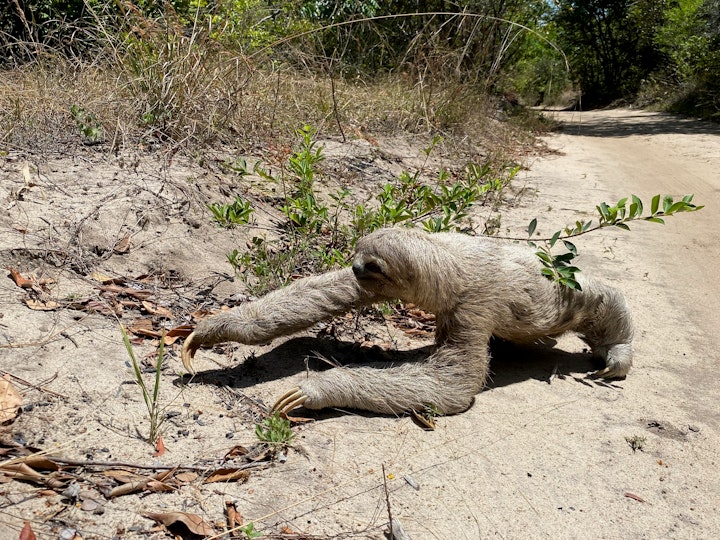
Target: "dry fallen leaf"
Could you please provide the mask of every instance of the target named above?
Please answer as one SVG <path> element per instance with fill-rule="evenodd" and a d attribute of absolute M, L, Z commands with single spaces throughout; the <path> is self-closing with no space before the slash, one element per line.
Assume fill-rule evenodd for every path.
<path fill-rule="evenodd" d="M 155 448 L 156 450 L 154 454 L 153 453 L 153 457 L 157 457 L 162 456 L 165 452 L 165 448 L 163 440 L 161 436 L 159 436 L 156 442 Z"/>
<path fill-rule="evenodd" d="M 41 455 L 37 456 L 30 455 L 22 461 L 34 469 L 39 469 L 53 471 L 58 471 L 60 467 L 57 463 L 46 457 Z"/>
<path fill-rule="evenodd" d="M 108 498 L 112 498 L 121 496 L 133 493 L 139 491 L 143 491 L 151 480 L 149 477 L 142 480 L 133 481 L 128 483 L 123 484 L 112 489 L 108 495 Z"/>
<path fill-rule="evenodd" d="M 104 502 L 98 493 L 90 490 L 81 490 L 78 495 L 78 498 L 81 504 L 80 509 L 87 512 L 102 513 L 104 504 Z"/>
<path fill-rule="evenodd" d="M 123 470 L 107 470 L 103 472 L 103 475 L 112 478 L 118 482 L 123 484 L 128 483 L 143 481 L 147 481 L 149 479 L 147 477 L 131 472 Z"/>
<path fill-rule="evenodd" d="M 24 300 L 26 304 L 30 309 L 40 311 L 49 311 L 57 309 L 61 306 L 59 303 L 53 300 L 42 301 L 42 300 L 26 298 Z"/>
<path fill-rule="evenodd" d="M 146 488 L 150 491 L 159 493 L 160 492 L 164 492 L 175 491 L 175 487 L 167 483 L 155 480 L 150 480 L 152 481 L 148 482 Z"/>
<path fill-rule="evenodd" d="M 124 237 L 117 242 L 113 248 L 114 253 L 122 254 L 127 253 L 130 249 L 130 241 L 131 237 L 129 233 L 126 233 Z"/>
<path fill-rule="evenodd" d="M 419 412 L 413 409 L 411 411 L 415 420 L 423 427 L 429 430 L 435 430 L 436 426 L 434 417 L 426 412 Z"/>
<path fill-rule="evenodd" d="M 250 452 L 247 448 L 241 445 L 237 445 L 232 448 L 225 454 L 223 459 L 226 461 L 239 457 L 247 455 Z"/>
<path fill-rule="evenodd" d="M 181 523 L 187 527 L 190 532 L 202 536 L 210 536 L 215 534 L 215 530 L 198 515 L 182 512 L 169 512 L 167 513 L 144 513 L 143 516 L 158 522 L 167 527 L 177 523 Z"/>
<path fill-rule="evenodd" d="M 189 483 L 194 481 L 198 478 L 198 474 L 194 472 L 189 471 L 179 473 L 175 476 L 176 480 L 185 483 Z"/>
<path fill-rule="evenodd" d="M 218 312 L 216 310 L 202 309 L 191 313 L 190 315 L 196 320 L 201 320 L 206 318 Z"/>
<path fill-rule="evenodd" d="M 170 330 L 166 333 L 166 338 L 174 338 L 183 337 L 187 337 L 192 333 L 193 329 L 193 325 L 181 325 L 176 327 L 175 327 Z M 168 340 L 166 339 L 166 344 Z"/>
<path fill-rule="evenodd" d="M 141 301 L 142 305 L 145 310 L 152 315 L 156 315 L 162 317 L 169 318 L 173 318 L 172 312 L 168 308 L 146 301 Z"/>
<path fill-rule="evenodd" d="M 102 273 L 98 271 L 92 271 L 91 276 L 94 280 L 106 285 L 109 284 L 122 284 L 126 282 L 126 279 L 122 277 L 112 277 Z"/>
<path fill-rule="evenodd" d="M 129 287 L 121 287 L 117 285 L 112 284 L 108 285 L 103 285 L 96 287 L 101 291 L 107 293 L 121 295 L 125 295 L 142 300 L 146 299 L 153 295 L 152 291 L 140 289 L 136 289 Z"/>
<path fill-rule="evenodd" d="M 237 510 L 235 503 L 231 501 L 225 501 L 226 512 L 227 522 L 228 529 L 233 529 L 236 527 L 243 525 L 243 517 Z"/>
<path fill-rule="evenodd" d="M 242 470 L 235 468 L 224 468 L 214 471 L 205 481 L 205 483 L 228 482 L 236 481 L 240 483 L 246 482 L 250 475 L 250 471 L 246 470 Z"/>
<path fill-rule="evenodd" d="M 19 536 L 19 540 L 36 540 L 36 536 L 33 531 L 29 522 L 25 521 L 22 529 Z"/>
<path fill-rule="evenodd" d="M 65 483 L 58 479 L 50 475 L 44 475 L 36 471 L 24 463 L 13 463 L 0 466 L 0 473 L 4 474 L 6 477 L 35 483 L 49 487 L 54 489 L 58 489 L 64 487 Z"/>
<path fill-rule="evenodd" d="M 136 319 L 131 325 L 126 328 L 131 333 L 138 336 L 150 337 L 155 338 L 161 338 L 162 332 L 153 329 L 153 321 L 149 319 Z"/>
<path fill-rule="evenodd" d="M 32 288 L 34 283 L 32 279 L 28 279 L 23 277 L 18 271 L 13 268 L 9 268 L 9 271 L 12 278 L 15 281 L 16 285 L 22 288 Z"/>
<path fill-rule="evenodd" d="M 0 379 L 0 424 L 12 421 L 19 413 L 22 402 L 22 397 L 9 380 L 7 375 Z"/>

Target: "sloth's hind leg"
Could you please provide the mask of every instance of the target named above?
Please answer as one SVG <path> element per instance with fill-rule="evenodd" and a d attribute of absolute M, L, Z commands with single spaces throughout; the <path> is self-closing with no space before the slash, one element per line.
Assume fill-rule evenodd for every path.
<path fill-rule="evenodd" d="M 631 345 L 634 333 L 631 312 L 629 307 L 623 295 L 618 290 L 597 282 L 583 283 L 584 294 L 589 294 L 593 296 L 593 301 L 588 303 L 593 307 L 576 330 L 585 342 L 589 344 L 595 357 L 603 359 L 606 367 L 596 372 L 595 376 L 609 379 L 623 377 L 628 373 L 632 365 L 633 354 Z"/>
<path fill-rule="evenodd" d="M 439 349 L 426 361 L 395 365 L 338 367 L 319 373 L 314 373 L 297 387 L 292 389 L 280 398 L 273 409 L 284 414 L 302 405 L 309 409 L 319 409 L 327 407 L 354 408 L 386 414 L 401 414 L 410 410 L 422 411 L 427 405 L 443 414 L 452 414 L 462 412 L 470 407 L 476 394 L 482 390 L 487 374 L 487 343 L 481 343 L 478 350 L 462 351 L 446 346 Z"/>

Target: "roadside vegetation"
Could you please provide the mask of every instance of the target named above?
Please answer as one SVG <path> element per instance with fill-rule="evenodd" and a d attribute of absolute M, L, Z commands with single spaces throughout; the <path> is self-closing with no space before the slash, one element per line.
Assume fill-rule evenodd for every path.
<path fill-rule="evenodd" d="M 718 0 L 683 0 L 671 3 L 618 0 L 463 2 L 450 13 L 443 2 L 424 3 L 420 14 L 415 3 L 285 1 L 278 3 L 232 0 L 113 1 L 97 0 L 19 0 L 1 7 L 0 150 L 52 151 L 86 147 L 117 154 L 127 149 L 158 150 L 169 160 L 178 150 L 205 164 L 209 153 L 224 147 L 234 156 L 220 166 L 228 174 L 258 177 L 278 195 L 268 200 L 276 213 L 272 234 L 252 227 L 257 199 L 265 195 L 248 190 L 204 203 L 212 221 L 224 228 L 250 225 L 250 241 L 227 252 L 227 261 L 254 295 L 285 285 L 294 275 L 321 272 L 347 263 L 358 238 L 384 225 L 413 224 L 432 232 L 457 231 L 497 234 L 499 214 L 477 231 L 466 218 L 478 204 L 496 210 L 518 167 L 512 162 L 521 132 L 548 129 L 551 124 L 525 105 L 599 105 L 623 98 L 694 107 L 693 112 L 710 117 L 717 116 L 718 25 L 713 25 Z M 377 187 L 370 197 L 358 197 L 351 186 L 327 188 L 321 165 L 325 157 L 316 137 L 372 139 L 399 133 L 431 137 L 423 165 Z M 557 237 L 538 251 L 550 278 L 572 285 L 574 246 L 560 256 L 549 253 Z M 428 175 L 427 160 L 444 138 L 463 142 L 462 162 Z M 253 167 L 247 166 L 246 154 L 258 158 Z"/>

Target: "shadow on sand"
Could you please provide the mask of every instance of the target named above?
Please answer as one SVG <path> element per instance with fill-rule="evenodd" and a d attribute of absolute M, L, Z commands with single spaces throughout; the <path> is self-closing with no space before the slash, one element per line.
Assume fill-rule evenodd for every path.
<path fill-rule="evenodd" d="M 595 137 L 626 137 L 636 135 L 682 134 L 693 135 L 715 135 L 720 136 L 720 124 L 691 118 L 686 118 L 664 113 L 656 113 L 625 111 L 621 114 L 615 114 L 611 111 L 601 115 L 591 112 L 583 112 L 563 113 L 559 130 L 568 135 Z"/>
<path fill-rule="evenodd" d="M 243 389 L 248 388 L 260 383 L 285 378 L 303 371 L 307 368 L 310 372 L 323 370 L 338 365 L 368 364 L 381 369 L 389 365 L 407 362 L 421 362 L 431 354 L 434 347 L 427 346 L 407 351 L 384 351 L 378 347 L 364 347 L 352 342 L 344 342 L 329 338 L 296 337 L 288 340 L 259 356 L 252 356 L 232 368 L 209 370 L 198 373 L 192 382 Z M 550 381 L 552 376 L 569 377 L 582 384 L 589 386 L 609 386 L 613 383 L 587 378 L 587 373 L 602 367 L 589 353 L 573 353 L 554 348 L 551 343 L 547 345 L 519 346 L 498 340 L 492 340 L 490 344 L 491 362 L 491 374 L 486 384 L 488 389 L 504 387 L 528 380 Z M 320 418 L 326 418 L 339 414 L 328 410 L 320 413 L 312 412 Z M 359 414 L 373 416 L 372 412 Z M 277 396 L 267 396 L 272 399 Z"/>

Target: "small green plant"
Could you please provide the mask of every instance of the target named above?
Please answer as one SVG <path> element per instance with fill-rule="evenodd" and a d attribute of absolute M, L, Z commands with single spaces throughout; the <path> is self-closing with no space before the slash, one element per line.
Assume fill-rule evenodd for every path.
<path fill-rule="evenodd" d="M 249 201 L 244 201 L 240 196 L 236 196 L 234 201 L 228 204 L 214 203 L 206 205 L 212 213 L 214 221 L 222 227 L 229 228 L 249 223 L 251 217 L 254 210 Z"/>
<path fill-rule="evenodd" d="M 241 271 L 242 265 L 240 251 L 236 248 L 231 252 L 226 255 L 229 262 L 233 269 L 236 274 Z"/>
<path fill-rule="evenodd" d="M 630 230 L 628 223 L 632 221 L 645 221 L 664 224 L 664 218 L 682 212 L 693 212 L 703 208 L 692 203 L 693 195 L 687 195 L 675 203 L 672 196 L 657 194 L 652 199 L 649 215 L 643 216 L 644 207 L 640 198 L 634 195 L 630 196 L 632 202 L 628 205 L 629 198 L 622 198 L 615 206 L 610 206 L 603 202 L 597 206 L 598 220 L 596 225 L 592 220 L 578 221 L 574 224 L 556 232 L 548 239 L 543 239 L 541 245 L 531 239 L 537 226 L 537 218 L 533 219 L 527 227 L 528 243 L 537 250 L 536 254 L 544 266 L 542 272 L 547 278 L 573 289 L 582 289 L 574 276 L 580 270 L 571 263 L 577 255 L 577 248 L 569 239 L 608 227 L 615 227 L 625 230 Z M 552 250 L 558 241 L 562 242 L 567 251 L 559 255 L 552 254 Z"/>
<path fill-rule="evenodd" d="M 220 167 L 225 170 L 236 174 L 240 176 L 245 176 L 250 174 L 250 171 L 248 169 L 246 160 L 242 158 L 237 158 L 235 159 L 228 159 L 221 163 Z"/>
<path fill-rule="evenodd" d="M 303 253 L 302 249 L 292 250 L 282 241 L 270 241 L 260 237 L 253 237 L 248 246 L 248 250 L 240 256 L 237 248 L 227 256 L 236 273 L 240 272 L 241 277 L 252 294 L 259 295 L 271 290 L 287 285 L 291 277 L 295 273 L 297 260 L 300 257 L 299 253 Z"/>
<path fill-rule="evenodd" d="M 103 137 L 103 129 L 101 124 L 94 113 L 86 111 L 85 109 L 76 105 L 72 105 L 70 109 L 71 114 L 80 132 L 85 138 L 86 142 L 93 144 L 100 142 Z"/>
<path fill-rule="evenodd" d="M 317 199 L 313 186 L 318 164 L 323 161 L 322 148 L 317 145 L 314 139 L 315 130 L 307 125 L 297 131 L 300 140 L 296 149 L 288 158 L 286 168 L 289 175 L 282 174 L 278 177 L 274 176 L 260 165 L 256 165 L 255 171 L 263 178 L 281 185 L 285 198 L 281 210 L 289 220 L 289 224 L 300 237 L 319 233 L 328 220 L 328 208 Z"/>
<path fill-rule="evenodd" d="M 436 419 L 443 415 L 436 405 L 432 404 L 426 404 L 422 411 L 418 411 L 412 410 L 412 414 L 417 421 L 426 428 L 433 431 L 436 427 Z"/>
<path fill-rule="evenodd" d="M 432 232 L 465 230 L 464 221 L 472 206 L 500 199 L 499 195 L 519 169 L 505 167 L 500 172 L 490 164 L 469 164 L 463 179 L 450 184 L 448 172 L 441 171 L 436 181 L 424 184 L 420 176 L 434 147 L 442 140 L 437 136 L 424 151 L 425 163 L 414 173 L 402 172 L 396 181 L 385 184 L 371 203 L 353 204 L 351 200 L 352 193 L 346 188 L 340 188 L 323 199 L 315 192 L 314 184 L 324 157 L 314 138 L 315 130 L 307 125 L 297 131 L 299 143 L 274 174 L 258 163 L 254 171 L 264 179 L 281 187 L 284 199 L 279 208 L 287 220 L 282 229 L 282 239 L 272 241 L 254 237 L 243 255 L 236 249 L 227 254 L 228 261 L 255 295 L 286 284 L 292 275 L 323 272 L 347 264 L 359 238 L 379 228 L 398 224 L 419 225 Z M 223 208 L 215 208 L 214 212 L 222 216 Z"/>
<path fill-rule="evenodd" d="M 164 354 L 164 339 L 161 338 L 157 356 L 157 361 L 155 367 L 155 376 L 152 391 L 150 391 L 144 379 L 127 332 L 122 325 L 120 327 L 126 349 L 130 358 L 136 383 L 141 390 L 142 395 L 148 411 L 150 425 L 148 439 L 151 444 L 155 444 L 158 438 L 160 431 L 165 419 L 162 415 L 165 409 L 160 407 L 159 402 L 160 378 Z"/>
<path fill-rule="evenodd" d="M 491 193 L 500 193 L 518 172 L 518 167 L 506 168 L 498 178 L 494 167 L 487 163 L 482 165 L 474 164 L 467 165 L 465 180 L 448 185 L 448 172 L 441 171 L 436 182 L 431 185 L 422 183 L 419 177 L 424 165 L 414 173 L 402 172 L 396 183 L 386 184 L 376 198 L 380 205 L 374 209 L 359 205 L 354 209 L 352 227 L 355 232 L 354 240 L 381 227 L 390 226 L 405 222 L 409 224 L 420 223 L 427 232 L 462 231 L 461 221 L 466 218 L 470 209 L 476 204 L 486 202 Z M 423 153 L 428 157 L 440 140 L 437 136 Z"/>
<path fill-rule="evenodd" d="M 642 451 L 646 443 L 646 436 L 632 435 L 634 436 L 626 436 L 625 439 L 631 448 L 634 454 L 638 450 Z"/>
<path fill-rule="evenodd" d="M 291 428 L 290 421 L 280 416 L 276 411 L 274 414 L 266 418 L 260 423 L 256 424 L 255 429 L 255 434 L 260 441 L 279 446 L 286 446 L 290 444 L 294 438 L 294 434 Z"/>
<path fill-rule="evenodd" d="M 250 522 L 246 524 L 237 528 L 236 530 L 244 534 L 248 539 L 252 539 L 257 538 L 263 536 L 263 533 L 256 531 L 254 527 L 254 523 Z"/>

